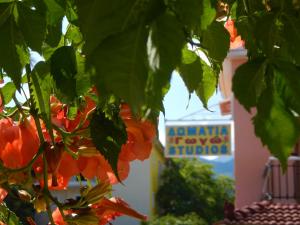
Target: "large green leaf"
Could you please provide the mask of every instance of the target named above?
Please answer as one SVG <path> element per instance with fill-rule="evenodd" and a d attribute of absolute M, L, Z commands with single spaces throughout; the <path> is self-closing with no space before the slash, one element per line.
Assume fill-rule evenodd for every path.
<path fill-rule="evenodd" d="M 5 84 L 1 89 L 1 97 L 3 98 L 4 104 L 8 104 L 12 99 L 15 94 L 16 90 L 16 89 L 15 85 L 11 82 L 9 82 Z"/>
<path fill-rule="evenodd" d="M 111 92 L 124 100 L 131 105 L 134 112 L 138 111 L 145 101 L 145 89 L 148 70 L 146 46 L 148 31 L 142 24 L 139 27 L 131 29 L 127 31 L 111 37 L 102 42 L 88 59 L 88 63 L 94 65 L 96 69 L 96 73 L 93 78 L 98 90 Z"/>
<path fill-rule="evenodd" d="M 85 57 L 84 57 L 78 53 L 76 54 L 77 64 L 77 69 L 78 71 L 76 77 L 76 90 L 77 96 L 81 96 L 86 94 L 90 89 L 92 84 L 91 85 L 91 81 L 90 72 L 85 69 Z"/>
<path fill-rule="evenodd" d="M 67 38 L 70 43 L 74 46 L 78 46 L 79 44 L 83 43 L 83 38 L 81 33 L 79 29 L 80 28 L 74 25 L 70 24 L 68 27 L 66 34 L 65 33 L 65 38 Z"/>
<path fill-rule="evenodd" d="M 237 29 L 238 34 L 242 36 L 241 37 L 245 42 L 245 48 L 246 48 L 248 52 L 248 56 L 257 55 L 260 51 L 259 47 L 258 49 L 257 41 L 255 35 L 255 26 L 254 26 L 252 21 L 247 17 L 242 17 L 238 19 L 235 24 Z"/>
<path fill-rule="evenodd" d="M 60 22 L 62 19 L 65 13 L 64 14 L 64 9 L 63 7 L 58 1 L 54 0 L 44 0 L 45 3 L 47 7 L 47 20 L 48 24 L 52 26 L 56 26 L 58 22 Z"/>
<path fill-rule="evenodd" d="M 219 62 L 223 62 L 223 61 L 227 55 L 227 53 L 229 49 L 230 42 L 230 38 L 229 34 L 221 22 L 212 22 L 207 28 L 203 34 L 203 39 L 202 44 L 204 48 L 208 50 L 208 53 L 209 57 Z"/>
<path fill-rule="evenodd" d="M 201 29 L 204 30 L 212 23 L 215 18 L 216 14 L 216 10 L 211 5 L 211 1 L 209 0 L 204 0 L 202 1 L 203 7 L 203 12 L 201 16 Z"/>
<path fill-rule="evenodd" d="M 189 92 L 190 93 L 194 92 L 197 88 L 202 79 L 202 73 L 203 73 L 201 61 L 197 55 L 193 52 L 187 49 L 184 49 L 183 52 L 184 52 L 182 61 L 188 63 L 182 63 L 179 68 L 179 72 Z"/>
<path fill-rule="evenodd" d="M 76 4 L 78 9 L 79 19 L 79 24 L 86 41 L 85 47 L 84 49 L 87 54 L 91 53 L 101 42 L 109 36 L 122 32 L 126 29 L 140 22 L 140 21 L 145 9 L 149 3 L 145 1 L 135 0 L 128 0 L 124 1 L 114 0 L 109 1 L 103 0 L 76 0 Z"/>
<path fill-rule="evenodd" d="M 286 169 L 287 165 L 287 159 L 290 155 L 293 150 L 294 146 L 299 139 L 300 131 L 300 127 L 299 122 L 292 113 L 286 107 L 285 102 L 279 97 L 278 93 L 274 92 L 270 89 L 266 89 L 263 93 L 259 100 L 257 107 L 257 113 L 254 118 L 255 132 L 257 136 L 259 136 L 263 144 L 268 146 L 272 154 L 279 159 L 284 170 Z"/>
<path fill-rule="evenodd" d="M 118 114 L 118 110 L 116 110 L 112 116 L 113 120 L 109 119 L 103 112 L 98 109 L 92 116 L 90 126 L 91 136 L 94 144 L 99 151 L 105 158 L 108 161 L 118 178 L 118 171 L 117 167 L 119 154 L 121 150 L 121 146 L 126 142 L 127 138 L 126 130 L 124 125 L 121 119 L 117 120 L 115 119 Z M 119 109 L 116 106 L 115 109 Z"/>
<path fill-rule="evenodd" d="M 66 3 L 66 16 L 68 20 L 70 23 L 78 25 L 78 15 L 75 4 L 75 0 L 67 0 Z"/>
<path fill-rule="evenodd" d="M 214 93 L 216 91 L 218 79 L 217 75 L 211 67 L 207 65 L 204 61 L 201 60 L 202 72 L 201 80 L 197 87 L 196 92 L 197 96 L 201 99 L 202 102 L 204 107 L 207 108 L 207 104 L 209 99 Z"/>
<path fill-rule="evenodd" d="M 24 40 L 22 35 L 15 22 L 13 14 L 12 14 L 14 10 L 17 15 L 16 9 L 12 3 L 10 4 L 0 4 L 0 54 L 0 68 L 3 68 L 7 74 L 13 81 L 18 89 L 20 88 L 22 69 L 24 68 L 25 64 L 29 63 L 29 54 L 27 49 L 24 44 Z"/>
<path fill-rule="evenodd" d="M 172 71 L 180 64 L 181 56 L 181 50 L 183 46 L 184 42 L 184 35 L 179 23 L 175 17 L 176 16 L 166 13 L 159 16 L 151 25 L 151 29 L 147 45 L 148 45 L 148 56 L 151 70 L 151 74 L 148 79 L 147 90 L 148 104 L 153 107 L 157 108 L 161 108 L 162 104 L 162 100 L 165 93 L 166 87 L 169 83 Z"/>
<path fill-rule="evenodd" d="M 202 102 L 204 107 L 207 108 L 207 104 L 209 99 L 215 91 L 217 86 L 217 76 L 213 69 L 209 66 L 194 52 L 184 47 L 183 52 L 182 63 L 179 68 L 179 72 L 187 87 L 190 94 L 195 91 L 198 96 Z"/>
<path fill-rule="evenodd" d="M 294 61 L 298 64 L 296 65 L 300 65 L 300 19 L 298 18 L 296 18 L 292 15 L 284 14 L 286 15 L 282 18 L 284 25 L 282 32 L 283 38 L 285 39 L 287 44 L 287 48 L 289 52 L 294 58 Z"/>
<path fill-rule="evenodd" d="M 58 48 L 53 54 L 50 59 L 50 64 L 51 68 L 50 70 L 56 85 L 58 89 L 62 94 L 65 100 L 70 101 L 71 101 L 77 96 L 76 91 L 76 82 L 77 66 L 76 55 L 74 50 L 73 47 L 69 46 L 64 46 L 59 48 Z"/>
<path fill-rule="evenodd" d="M 47 25 L 48 23 L 47 30 L 46 43 L 50 45 L 51 47 L 55 47 L 58 45 L 62 35 L 62 21 L 65 14 L 63 6 L 60 4 L 55 0 L 44 0 L 45 3 L 47 7 Z"/>
<path fill-rule="evenodd" d="M 176 0 L 178 1 L 173 1 L 175 2 L 174 7 L 179 18 L 179 19 L 182 23 L 183 24 L 187 26 L 189 30 L 193 30 L 196 34 L 197 32 L 201 26 L 201 15 L 203 11 L 203 4 L 202 6 L 203 1 L 193 0 Z"/>
<path fill-rule="evenodd" d="M 233 86 L 232 88 L 235 96 L 244 107 L 249 111 L 251 107 L 256 106 L 257 100 L 266 86 L 265 81 L 265 75 L 267 66 L 264 59 L 258 59 L 254 61 L 249 61 L 241 66 L 237 69 L 233 78 Z"/>
<path fill-rule="evenodd" d="M 299 76 L 300 72 L 300 68 L 291 63 L 277 60 L 273 62 L 275 80 L 276 88 L 279 93 L 285 102 L 288 108 L 292 109 L 300 115 L 300 104 L 299 100 L 300 96 L 299 90 L 300 82 Z"/>
<path fill-rule="evenodd" d="M 46 31 L 46 16 L 41 14 L 36 10 L 34 10 L 30 8 L 21 2 L 18 2 L 17 7 L 18 5 L 18 15 L 17 22 L 20 29 L 23 35 L 27 45 L 33 50 L 39 52 L 41 52 L 41 47 L 45 37 Z"/>
<path fill-rule="evenodd" d="M 44 119 L 49 120 L 50 118 L 50 94 L 52 93 L 53 87 L 53 82 L 52 78 L 50 74 L 50 70 L 49 65 L 42 61 L 38 63 L 37 63 L 34 68 L 31 74 L 31 87 L 33 97 L 36 105 L 35 105 L 38 110 L 38 112 L 42 115 Z"/>

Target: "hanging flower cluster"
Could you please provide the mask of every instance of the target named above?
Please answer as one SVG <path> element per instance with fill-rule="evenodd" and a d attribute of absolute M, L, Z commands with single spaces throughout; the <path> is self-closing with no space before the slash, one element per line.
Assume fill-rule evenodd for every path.
<path fill-rule="evenodd" d="M 5 199 L 11 185 L 26 185 L 30 184 L 33 188 L 23 190 L 30 196 L 28 200 L 32 202 L 38 212 L 50 210 L 50 202 L 56 204 L 57 208 L 50 217 L 50 223 L 59 225 L 66 224 L 76 221 L 76 224 L 83 224 L 87 221 L 92 225 L 104 225 L 115 217 L 125 214 L 144 220 L 146 217 L 133 210 L 122 200 L 118 198 L 108 198 L 104 196 L 110 192 L 111 186 L 127 178 L 130 170 L 130 162 L 134 160 L 144 160 L 150 157 L 153 140 L 156 134 L 155 126 L 151 122 L 134 117 L 128 105 L 123 103 L 120 105 L 119 116 L 125 125 L 128 140 L 121 147 L 118 157 L 116 173 L 107 159 L 94 144 L 89 131 L 90 118 L 96 109 L 96 103 L 90 95 L 84 98 L 83 104 L 71 118 L 69 115 L 71 108 L 58 100 L 55 96 L 50 96 L 50 103 L 51 118 L 48 123 L 36 116 L 22 112 L 18 119 L 18 123 L 9 117 L 0 119 L 0 161 L 1 171 L 0 196 L 1 200 Z M 86 179 L 96 179 L 99 184 L 94 187 L 89 187 L 81 193 L 81 199 L 62 203 L 58 202 L 49 190 L 60 190 L 67 189 L 70 179 L 75 176 L 80 176 Z M 92 95 L 96 92 L 90 92 Z"/>
<path fill-rule="evenodd" d="M 238 35 L 237 30 L 234 24 L 234 21 L 230 19 L 228 19 L 225 23 L 225 27 L 229 33 L 230 35 L 230 49 L 243 48 L 245 46 L 245 42 L 242 40 L 240 35 Z"/>

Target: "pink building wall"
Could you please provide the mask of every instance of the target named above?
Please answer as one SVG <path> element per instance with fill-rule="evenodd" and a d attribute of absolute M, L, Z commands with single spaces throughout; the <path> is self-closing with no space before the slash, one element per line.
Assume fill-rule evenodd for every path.
<path fill-rule="evenodd" d="M 235 180 L 236 194 L 235 205 L 238 209 L 255 201 L 259 201 L 262 195 L 263 181 L 263 175 L 264 169 L 270 155 L 266 149 L 262 145 L 259 139 L 255 135 L 254 128 L 252 124 L 251 115 L 240 105 L 236 99 L 234 98 L 232 106 L 234 124 L 235 140 Z M 234 72 L 239 65 L 247 61 L 246 50 L 232 50 L 228 55 L 227 59 L 224 61 L 223 68 L 224 75 L 229 76 L 231 78 Z M 230 88 L 231 86 L 231 82 L 229 82 Z M 232 79 L 226 79 L 229 81 Z"/>
<path fill-rule="evenodd" d="M 233 109 L 235 133 L 235 174 L 236 182 L 235 180 L 236 193 L 235 206 L 240 209 L 242 206 L 251 204 L 255 201 L 259 201 L 262 195 L 263 181 L 263 175 L 264 169 L 269 157 L 269 153 L 262 145 L 259 139 L 255 135 L 253 126 L 251 120 L 251 115 L 240 105 L 235 98 L 233 105 Z"/>

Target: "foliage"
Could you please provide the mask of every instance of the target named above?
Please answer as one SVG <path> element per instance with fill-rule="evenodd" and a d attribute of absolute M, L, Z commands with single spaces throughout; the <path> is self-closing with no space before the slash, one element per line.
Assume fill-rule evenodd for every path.
<path fill-rule="evenodd" d="M 300 52 L 299 0 L 228 0 L 229 10 L 214 9 L 221 5 L 215 0 L 131 0 L 125 1 L 83 0 L 0 0 L 0 77 L 7 81 L 0 89 L 0 107 L 1 115 L 0 126 L 1 192 L 10 192 L 10 184 L 17 184 L 20 189 L 31 195 L 29 201 L 42 211 L 46 210 L 51 214 L 49 206 L 52 202 L 59 207 L 60 211 L 72 209 L 71 205 L 66 206 L 52 197 L 48 189 L 61 189 L 66 187 L 71 176 L 80 174 L 89 179 L 96 177 L 102 182 L 116 183 L 127 178 L 131 160 L 145 160 L 149 155 L 159 112 L 164 111 L 162 101 L 169 87 L 171 75 L 174 70 L 179 71 L 190 93 L 195 92 L 203 102 L 204 107 L 208 108 L 207 102 L 217 86 L 219 73 L 230 46 L 231 37 L 224 27 L 225 20 L 231 15 L 236 21 L 238 32 L 245 41 L 249 61 L 237 70 L 233 84 L 233 89 L 238 100 L 249 110 L 254 106 L 258 110 L 253 120 L 256 133 L 270 149 L 284 164 L 300 134 L 299 116 L 300 108 L 298 99 Z M 36 63 L 32 53 L 39 55 L 41 60 Z M 23 96 L 22 102 L 16 98 L 17 92 Z M 206 56 L 200 58 L 198 52 Z M 91 210 L 87 204 L 83 206 Z"/>
<path fill-rule="evenodd" d="M 201 218 L 205 220 L 209 225 L 223 218 L 223 210 L 225 201 L 232 202 L 234 194 L 233 187 L 233 181 L 229 178 L 224 176 L 216 177 L 212 170 L 211 166 L 207 164 L 204 164 L 197 160 L 179 160 L 177 161 L 169 161 L 168 165 L 161 176 L 161 182 L 156 196 L 156 200 L 158 205 L 158 215 L 163 216 L 169 214 L 176 216 L 182 216 L 194 212 Z"/>
<path fill-rule="evenodd" d="M 276 0 L 264 1 L 254 0 L 256 1 L 236 1 L 233 8 L 238 32 L 245 41 L 245 46 L 248 51 L 248 62 L 238 68 L 233 80 L 233 90 L 237 98 L 244 107 L 249 111 L 253 107 L 257 107 L 257 112 L 253 119 L 255 128 L 256 135 L 260 137 L 263 143 L 268 146 L 272 154 L 280 159 L 283 166 L 285 168 L 287 157 L 290 155 L 294 145 L 299 138 L 300 130 L 299 120 L 297 118 L 299 114 L 299 103 L 295 100 L 299 95 L 299 80 L 297 76 L 299 73 L 299 44 L 300 32 L 299 1 L 274 1 Z"/>
<path fill-rule="evenodd" d="M 153 220 L 153 221 L 142 223 L 144 225 L 209 225 L 195 213 L 191 213 L 183 216 L 178 216 L 170 215 L 170 214 L 165 216 L 159 217 Z"/>

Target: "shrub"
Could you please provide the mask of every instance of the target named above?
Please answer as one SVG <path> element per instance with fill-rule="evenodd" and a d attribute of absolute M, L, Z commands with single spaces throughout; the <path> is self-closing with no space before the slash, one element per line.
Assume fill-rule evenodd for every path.
<path fill-rule="evenodd" d="M 234 191 L 233 186 L 233 179 L 223 176 L 216 176 L 212 170 L 212 166 L 201 162 L 197 160 L 188 160 L 181 159 L 179 160 L 171 160 L 167 163 L 167 167 L 162 174 L 161 181 L 156 197 L 158 208 L 158 216 L 164 216 L 170 214 L 177 216 L 182 216 L 194 212 L 210 224 L 223 218 L 223 209 L 225 201 L 229 202 L 233 202 Z"/>
<path fill-rule="evenodd" d="M 149 222 L 143 223 L 143 225 L 208 225 L 208 224 L 205 220 L 201 218 L 195 213 L 191 213 L 181 216 L 177 216 L 169 214 L 165 216 L 159 217 Z"/>

